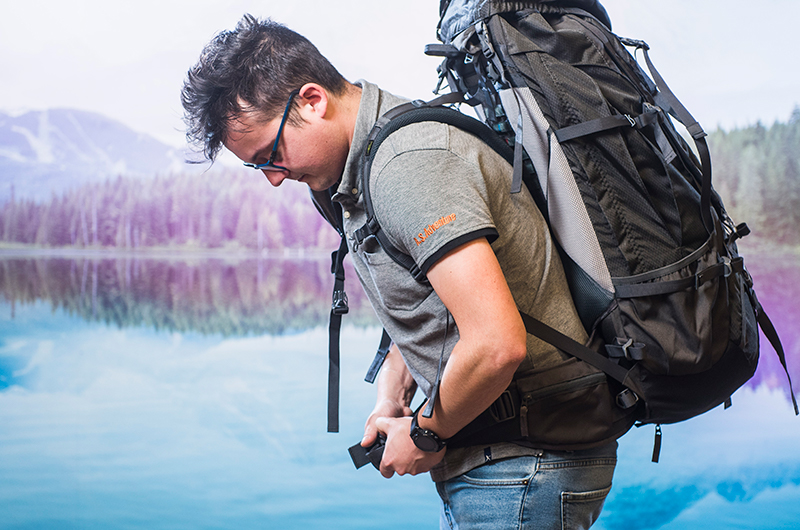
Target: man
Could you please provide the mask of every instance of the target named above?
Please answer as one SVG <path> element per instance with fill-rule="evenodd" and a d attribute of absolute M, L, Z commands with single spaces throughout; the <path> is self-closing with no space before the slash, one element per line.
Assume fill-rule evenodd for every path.
<path fill-rule="evenodd" d="M 528 192 L 510 194 L 512 170 L 505 160 L 473 136 L 441 123 L 418 123 L 394 132 L 379 149 L 372 164 L 370 190 L 377 217 L 393 244 L 414 259 L 430 283 L 419 282 L 390 258 L 372 236 L 357 245 L 352 234 L 366 222 L 360 178 L 367 136 L 380 115 L 406 101 L 363 81 L 348 83 L 309 41 L 281 25 L 246 15 L 233 31 L 221 33 L 205 48 L 197 65 L 190 70 L 182 94 L 190 140 L 200 144 L 211 161 L 223 145 L 249 166 L 261 170 L 274 187 L 289 179 L 305 183 L 319 195 L 328 191 L 343 210 L 345 231 L 357 274 L 381 321 L 394 343 L 379 376 L 376 406 L 366 422 L 362 446 L 371 446 L 379 432 L 388 437 L 380 468 L 382 475 L 430 473 L 442 499 L 441 528 L 587 528 L 596 520 L 610 486 L 616 459 L 616 442 L 583 451 L 553 452 L 510 441 L 449 449 L 445 442 L 489 407 L 508 386 L 515 374 L 558 364 L 565 357 L 553 347 L 526 334 L 519 309 L 583 342 L 587 338 L 572 304 L 561 266 L 544 222 Z M 439 383 L 431 418 L 409 409 L 418 386 L 429 399 Z"/>

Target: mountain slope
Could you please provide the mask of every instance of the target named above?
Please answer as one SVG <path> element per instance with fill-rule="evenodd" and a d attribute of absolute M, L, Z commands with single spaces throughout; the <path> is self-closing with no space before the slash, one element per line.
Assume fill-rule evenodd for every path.
<path fill-rule="evenodd" d="M 115 175 L 150 176 L 168 171 L 181 163 L 178 151 L 148 135 L 136 132 L 121 123 L 96 113 L 71 109 L 51 109 L 43 111 L 33 111 L 17 116 L 0 113 L 0 198 L 7 198 L 13 189 L 16 197 L 40 200 L 85 182 L 101 180 Z"/>

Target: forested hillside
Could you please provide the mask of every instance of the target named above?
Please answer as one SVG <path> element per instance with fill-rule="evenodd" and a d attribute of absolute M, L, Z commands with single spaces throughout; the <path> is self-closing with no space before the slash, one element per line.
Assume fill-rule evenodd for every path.
<path fill-rule="evenodd" d="M 776 123 L 769 127 L 758 125 L 729 132 L 717 131 L 710 135 L 709 142 L 713 158 L 714 185 L 724 200 L 729 213 L 736 222 L 747 222 L 755 238 L 795 245 L 800 244 L 800 108 L 796 108 L 787 123 Z"/>
<path fill-rule="evenodd" d="M 25 200 L 9 201 L 0 208 L 0 241 L 55 247 L 113 247 L 129 249 L 183 245 L 202 248 L 239 247 L 262 250 L 305 249 L 330 249 L 337 244 L 336 234 L 316 212 L 305 186 L 290 184 L 274 190 L 259 171 L 222 169 L 199 174 L 174 174 L 146 180 L 122 177 L 99 184 L 88 184 L 42 203 Z"/>
<path fill-rule="evenodd" d="M 172 246 L 188 246 L 208 249 L 238 247 L 259 250 L 311 249 L 330 250 L 336 246 L 336 234 L 318 215 L 310 201 L 305 187 L 290 182 L 275 191 L 258 172 L 214 169 L 202 174 L 175 174 L 145 180 L 121 177 L 99 184 L 87 184 L 42 202 L 10 199 L 0 206 L 0 241 L 49 247 L 113 247 L 127 249 Z M 751 238 L 800 245 L 800 109 L 796 109 L 787 123 L 776 123 L 768 128 L 760 124 L 732 131 L 715 131 L 709 138 L 713 159 L 714 183 L 735 222 L 747 222 L 753 231 Z"/>

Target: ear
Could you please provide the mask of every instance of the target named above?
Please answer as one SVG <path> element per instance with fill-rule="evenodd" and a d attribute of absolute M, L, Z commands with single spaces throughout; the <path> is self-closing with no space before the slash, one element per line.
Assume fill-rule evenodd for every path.
<path fill-rule="evenodd" d="M 325 118 L 328 111 L 328 106 L 331 100 L 326 90 L 321 86 L 315 83 L 306 83 L 300 90 L 298 94 L 298 101 L 300 116 L 307 120 L 314 117 L 319 118 Z"/>

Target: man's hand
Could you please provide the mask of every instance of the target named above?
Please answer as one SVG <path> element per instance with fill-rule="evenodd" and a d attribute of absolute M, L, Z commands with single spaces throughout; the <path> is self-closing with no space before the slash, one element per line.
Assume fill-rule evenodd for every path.
<path fill-rule="evenodd" d="M 370 446 L 375 442 L 379 429 L 382 433 L 384 431 L 378 428 L 376 424 L 378 418 L 401 418 L 406 416 L 410 416 L 414 413 L 410 408 L 390 399 L 384 399 L 376 403 L 376 405 L 366 422 L 364 430 L 364 436 L 360 444 L 365 448 Z"/>
<path fill-rule="evenodd" d="M 400 475 L 410 474 L 415 475 L 428 471 L 442 460 L 446 452 L 446 448 L 436 453 L 424 452 L 417 448 L 410 436 L 411 419 L 409 410 L 409 415 L 401 418 L 385 417 L 378 417 L 375 422 L 377 429 L 387 435 L 387 440 L 380 466 L 380 472 L 386 478 L 391 478 L 395 472 Z"/>

